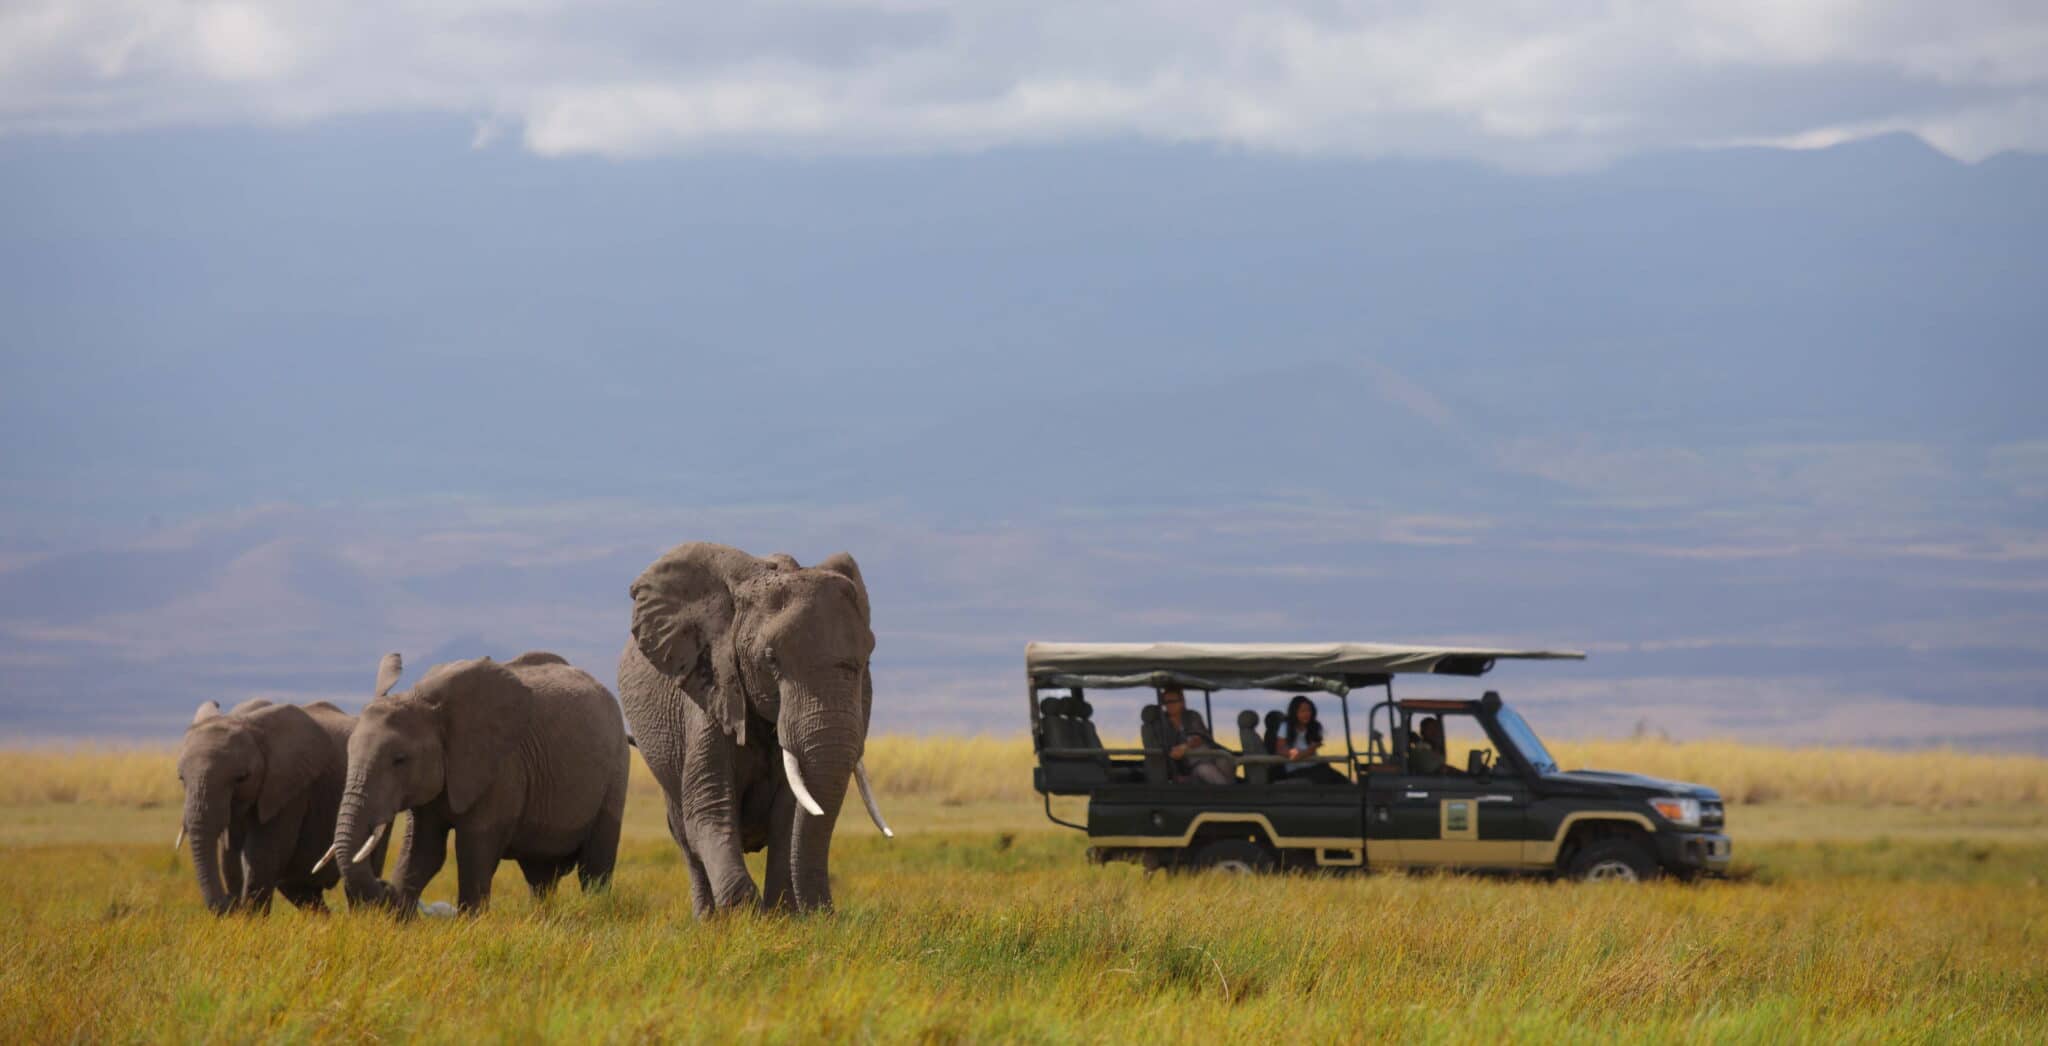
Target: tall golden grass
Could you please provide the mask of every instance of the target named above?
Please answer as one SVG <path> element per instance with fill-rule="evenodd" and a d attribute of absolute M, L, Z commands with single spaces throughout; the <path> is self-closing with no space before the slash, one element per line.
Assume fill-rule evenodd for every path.
<path fill-rule="evenodd" d="M 2048 801 L 2048 758 L 1948 750 L 1892 751 L 1856 748 L 1790 748 L 1726 741 L 1611 740 L 1556 743 L 1552 747 L 1563 767 L 1620 770 L 1711 785 L 1736 804 L 1784 801 L 1871 803 L 1939 808 L 1959 805 Z M 882 736 L 869 738 L 866 762 L 877 788 L 886 795 L 926 797 L 949 805 L 991 801 L 1030 801 L 1033 758 L 1028 738 L 1013 736 Z M 0 750 L 0 804 L 72 802 L 145 807 L 179 803 L 182 795 L 175 774 L 175 750 L 163 747 L 71 747 Z M 659 792 L 644 766 L 635 759 L 635 800 L 656 800 Z"/>
<path fill-rule="evenodd" d="M 2038 883 L 2044 848 L 1863 843 L 1822 864 L 1785 847 L 1758 855 L 1775 876 L 1743 882 L 1628 887 L 1429 876 L 1148 876 L 1131 865 L 1089 866 L 1071 835 L 933 835 L 887 841 L 863 832 L 834 848 L 838 912 L 830 918 L 690 918 L 687 875 L 665 841 L 628 845 L 611 892 L 590 897 L 569 886 L 545 903 L 531 900 L 512 864 L 500 870 L 490 912 L 476 919 L 394 922 L 380 912 L 214 919 L 199 905 L 188 865 L 161 846 L 47 846 L 12 853 L 0 871 L 0 1042 L 194 1041 L 1061 1042 L 1296 1037 L 1312 1041 L 1775 1042 L 2040 1042 L 2048 1028 L 2048 894 Z M 453 876 L 443 873 L 427 895 L 445 900 Z"/>

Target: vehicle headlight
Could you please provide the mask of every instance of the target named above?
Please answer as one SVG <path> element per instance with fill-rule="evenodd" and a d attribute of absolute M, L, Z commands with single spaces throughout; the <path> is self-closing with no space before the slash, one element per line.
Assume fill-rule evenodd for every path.
<path fill-rule="evenodd" d="M 1700 824 L 1701 806 L 1699 800 L 1691 798 L 1658 798 L 1650 800 L 1650 805 L 1662 817 L 1676 826 L 1685 827 L 1696 827 Z"/>

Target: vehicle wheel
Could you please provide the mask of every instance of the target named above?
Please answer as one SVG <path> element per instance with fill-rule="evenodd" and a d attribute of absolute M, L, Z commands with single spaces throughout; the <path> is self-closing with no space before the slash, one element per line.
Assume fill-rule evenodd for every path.
<path fill-rule="evenodd" d="M 1661 871 L 1654 858 L 1641 843 L 1625 838 L 1605 838 L 1588 843 L 1573 858 L 1567 873 L 1573 880 L 1588 882 L 1638 882 L 1656 878 Z"/>
<path fill-rule="evenodd" d="M 1194 870 L 1213 870 L 1241 874 L 1267 873 L 1276 867 L 1275 855 L 1265 847 L 1250 841 L 1231 839 L 1212 842 L 1194 851 L 1187 865 Z"/>

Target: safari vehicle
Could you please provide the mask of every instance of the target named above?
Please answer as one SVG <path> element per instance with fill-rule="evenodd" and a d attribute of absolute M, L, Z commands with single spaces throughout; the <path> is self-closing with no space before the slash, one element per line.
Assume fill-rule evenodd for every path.
<path fill-rule="evenodd" d="M 1560 770 L 1534 730 L 1492 690 L 1475 700 L 1395 697 L 1396 675 L 1481 677 L 1502 659 L 1584 659 L 1579 652 L 1347 644 L 1124 644 L 1039 642 L 1027 646 L 1031 725 L 1038 764 L 1033 777 L 1050 820 L 1088 834 L 1091 860 L 1136 860 L 1151 868 L 1295 869 L 1464 868 L 1635 882 L 1667 873 L 1687 878 L 1725 871 L 1732 855 L 1719 794 L 1709 788 L 1622 773 Z M 1087 695 L 1090 691 L 1179 688 L 1192 706 L 1197 692 L 1216 744 L 1235 754 L 1238 778 L 1227 785 L 1175 779 L 1167 750 L 1104 747 Z M 1236 690 L 1335 696 L 1343 725 L 1342 752 L 1316 758 L 1338 770 L 1342 783 L 1281 778 L 1285 757 L 1266 754 L 1257 711 L 1241 711 L 1227 740 L 1213 713 L 1216 695 Z M 1462 766 L 1429 759 L 1412 738 L 1428 716 L 1471 748 Z M 1367 712 L 1365 752 L 1355 748 L 1350 696 L 1363 689 L 1377 699 Z M 1086 824 L 1064 820 L 1052 810 L 1052 796 L 1087 796 Z M 1325 711 L 1326 753 L 1340 744 Z M 1141 710 L 1148 723 L 1161 713 L 1156 702 Z"/>

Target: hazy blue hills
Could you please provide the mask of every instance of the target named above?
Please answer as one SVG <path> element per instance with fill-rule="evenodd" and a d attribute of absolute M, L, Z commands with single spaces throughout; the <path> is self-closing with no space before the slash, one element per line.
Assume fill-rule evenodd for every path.
<path fill-rule="evenodd" d="M 0 725 L 61 734 L 82 704 L 92 731 L 162 730 L 207 695 L 366 693 L 380 652 L 402 648 L 410 663 L 555 646 L 608 679 L 623 629 L 622 587 L 665 544 L 700 536 L 812 556 L 853 548 L 874 582 L 895 723 L 1004 727 L 1025 638 L 1336 638 L 1535 640 L 1596 646 L 1592 662 L 1526 680 L 1559 721 L 1596 731 L 1614 706 L 1647 711 L 1680 731 L 1984 743 L 2047 735 L 2048 435 L 2038 404 L 2048 332 L 2048 158 L 2012 154 L 1965 166 L 1903 136 L 1804 152 L 1746 149 L 1641 155 L 1600 171 L 1532 177 L 1444 161 L 1310 158 L 1124 143 L 932 157 L 695 156 L 616 162 L 469 149 L 466 126 L 368 119 L 283 132 L 193 130 L 0 142 Z"/>

